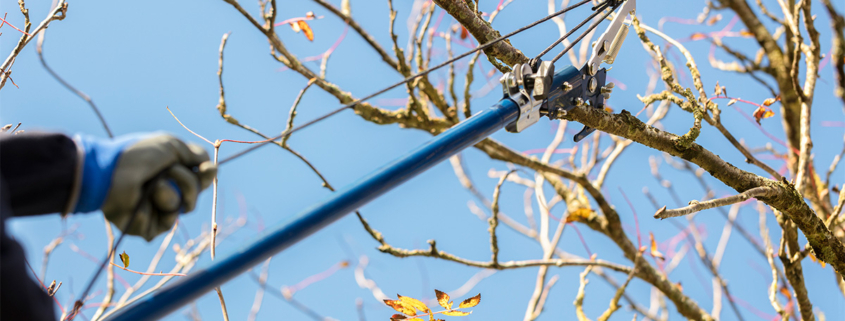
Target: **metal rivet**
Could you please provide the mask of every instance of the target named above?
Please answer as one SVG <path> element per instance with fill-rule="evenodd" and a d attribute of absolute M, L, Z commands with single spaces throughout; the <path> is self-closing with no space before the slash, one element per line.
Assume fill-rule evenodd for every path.
<path fill-rule="evenodd" d="M 597 88 L 597 81 L 595 77 L 594 77 L 590 79 L 588 86 L 588 91 L 591 92 L 595 92 Z"/>

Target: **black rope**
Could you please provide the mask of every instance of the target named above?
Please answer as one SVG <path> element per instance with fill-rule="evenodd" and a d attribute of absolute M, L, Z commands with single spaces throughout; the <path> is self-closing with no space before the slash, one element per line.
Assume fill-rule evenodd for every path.
<path fill-rule="evenodd" d="M 481 50 L 487 49 L 497 43 L 531 28 L 539 24 L 576 8 L 591 1 L 592 0 L 584 0 L 573 5 L 551 14 L 530 24 L 475 48 L 462 54 L 433 67 L 408 77 L 405 79 L 376 92 L 354 101 L 319 117 L 296 127 L 291 128 L 272 138 L 257 144 L 224 159 L 218 162 L 218 166 L 228 162 L 263 146 L 273 141 L 277 140 L 332 116 L 346 109 L 354 107 L 362 102 L 384 93 L 401 85 L 412 81 L 418 78 L 426 75 L 433 71 L 441 68 Z M 606 3 L 613 0 L 607 0 Z"/>
<path fill-rule="evenodd" d="M 616 7 L 611 8 L 613 9 L 607 11 L 607 13 L 594 23 L 583 33 L 568 46 L 551 60 L 553 64 L 558 60 L 571 49 L 581 40 L 588 34 L 592 31 L 603 21 L 611 14 Z M 604 3 L 610 3 L 613 0 L 609 0 Z M 595 12 L 597 13 L 601 12 L 600 10 Z"/>
<path fill-rule="evenodd" d="M 605 8 L 606 8 L 610 1 L 606 1 L 596 6 L 591 9 L 595 12 L 576 26 L 570 30 L 568 32 L 546 48 L 536 56 L 533 60 L 538 60 L 552 49 L 563 41 L 584 25 L 591 20 L 597 15 Z"/>

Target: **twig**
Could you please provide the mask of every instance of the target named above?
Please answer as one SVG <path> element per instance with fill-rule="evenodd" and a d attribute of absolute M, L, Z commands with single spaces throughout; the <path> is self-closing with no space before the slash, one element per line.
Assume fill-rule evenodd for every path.
<path fill-rule="evenodd" d="M 621 287 L 617 288 L 616 292 L 610 303 L 609 307 L 602 315 L 598 317 L 597 321 L 604 321 L 608 320 L 613 313 L 621 307 L 618 304 L 618 303 L 626 289 L 628 285 L 633 278 L 635 274 L 637 269 L 637 265 L 643 256 L 641 252 L 634 261 L 634 266 L 631 271 L 628 275 L 626 280 Z"/>
<path fill-rule="evenodd" d="M 43 54 L 43 44 L 46 33 L 46 30 L 38 35 L 36 50 L 40 61 L 45 70 L 67 89 L 85 101 L 95 113 L 107 134 L 110 138 L 114 137 L 105 119 L 98 108 L 89 96 L 71 85 L 61 77 L 47 64 Z"/>
<path fill-rule="evenodd" d="M 63 20 L 66 16 L 67 8 L 67 4 L 64 0 L 60 0 L 56 6 L 49 13 L 48 17 L 39 24 L 34 31 L 30 32 L 31 23 L 29 18 L 28 9 L 25 8 L 25 4 L 23 0 L 19 0 L 19 6 L 25 18 L 25 22 L 24 33 L 19 40 L 15 47 L 0 67 L 0 90 L 4 85 L 7 79 L 9 79 L 11 72 L 11 68 L 17 56 L 23 48 L 25 46 L 32 40 L 34 36 L 44 29 L 54 20 Z"/>
<path fill-rule="evenodd" d="M 109 262 L 111 265 L 122 269 L 129 272 L 142 275 L 157 276 L 185 276 L 188 274 L 178 273 L 152 273 L 136 271 L 129 269 L 125 267 L 122 267 L 112 262 Z"/>
<path fill-rule="evenodd" d="M 583 302 L 585 294 L 585 288 L 588 282 L 590 282 L 586 278 L 590 271 L 592 267 L 587 267 L 580 275 L 580 285 L 574 303 L 576 311 L 576 315 L 579 321 L 590 321 L 586 315 L 583 310 Z"/>
<path fill-rule="evenodd" d="M 751 198 L 764 197 L 773 197 L 777 192 L 772 188 L 760 186 L 762 187 L 756 187 L 742 193 L 736 195 L 723 198 L 700 202 L 696 201 L 691 201 L 689 206 L 677 209 L 667 210 L 665 206 L 655 213 L 654 218 L 662 219 L 687 215 L 711 208 L 728 205 L 744 201 Z"/>

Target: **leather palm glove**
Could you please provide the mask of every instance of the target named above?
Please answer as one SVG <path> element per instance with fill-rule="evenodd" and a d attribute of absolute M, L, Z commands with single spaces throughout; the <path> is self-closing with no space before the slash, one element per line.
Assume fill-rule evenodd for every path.
<path fill-rule="evenodd" d="M 216 174 L 216 166 L 211 163 L 205 150 L 197 144 L 187 144 L 169 134 L 155 133 L 151 134 L 121 136 L 113 140 L 102 140 L 94 138 L 77 136 L 75 140 L 79 148 L 80 158 L 77 171 L 78 189 L 75 205 L 68 204 L 76 212 L 89 212 L 101 209 L 107 219 L 124 233 L 141 236 L 148 241 L 171 228 L 180 214 L 190 212 L 195 208 L 198 194 L 210 185 Z M 137 208 L 138 212 L 132 220 L 133 213 Z"/>

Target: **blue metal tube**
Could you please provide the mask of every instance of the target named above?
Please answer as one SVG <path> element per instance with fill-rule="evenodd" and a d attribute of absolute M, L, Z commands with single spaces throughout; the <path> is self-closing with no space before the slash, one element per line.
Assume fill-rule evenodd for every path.
<path fill-rule="evenodd" d="M 132 305 L 114 315 L 106 320 L 155 320 L 163 317 L 184 305 L 191 302 L 275 254 L 285 249 L 410 179 L 497 131 L 518 117 L 519 107 L 509 99 L 503 99 L 496 104 L 435 137 L 423 145 L 352 184 L 345 187 L 319 203 L 305 210 L 238 251 L 216 261 L 207 268 L 198 270 L 170 285 L 141 299 Z"/>

